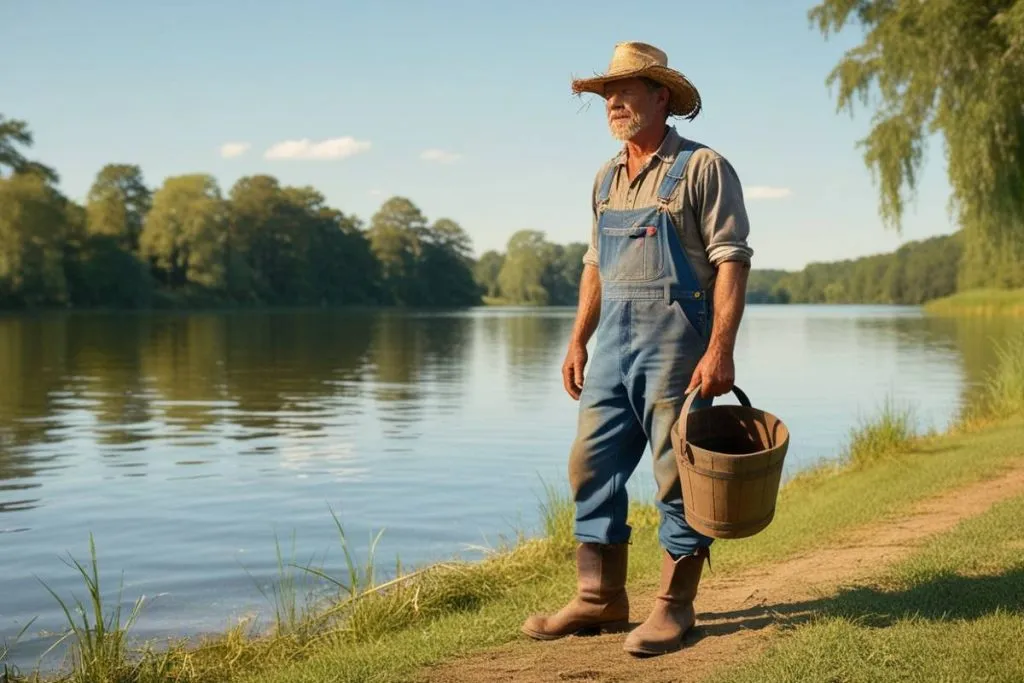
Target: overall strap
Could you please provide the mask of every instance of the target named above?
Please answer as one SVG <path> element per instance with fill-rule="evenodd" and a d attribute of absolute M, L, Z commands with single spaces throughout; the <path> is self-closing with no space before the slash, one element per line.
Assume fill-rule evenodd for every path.
<path fill-rule="evenodd" d="M 704 146 L 690 141 L 685 141 L 683 146 L 659 187 L 658 198 L 659 202 L 665 204 L 669 201 L 679 182 L 685 178 L 686 172 L 686 167 L 692 155 L 697 150 Z"/>
<path fill-rule="evenodd" d="M 610 191 L 616 173 L 618 169 L 618 164 L 613 164 L 606 173 L 598 192 L 597 202 L 599 206 L 606 205 L 609 199 Z"/>

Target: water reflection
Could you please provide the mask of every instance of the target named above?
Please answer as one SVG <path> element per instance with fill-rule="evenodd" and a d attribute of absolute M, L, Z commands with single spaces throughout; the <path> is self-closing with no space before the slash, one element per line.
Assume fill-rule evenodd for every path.
<path fill-rule="evenodd" d="M 52 475 L 76 455 L 65 446 L 70 443 L 93 443 L 103 459 L 129 476 L 143 476 L 155 453 L 169 456 L 181 467 L 193 467 L 234 454 L 306 453 L 302 458 L 329 457 L 346 449 L 324 443 L 332 433 L 359 428 L 379 429 L 384 450 L 406 453 L 425 432 L 417 427 L 430 409 L 450 416 L 465 411 L 471 383 L 484 383 L 484 391 L 504 390 L 508 402 L 532 402 L 539 391 L 557 393 L 558 371 L 572 323 L 572 309 L 513 309 L 481 313 L 329 312 L 255 312 L 151 315 L 97 314 L 6 316 L 0 323 L 0 511 L 24 510 L 37 504 L 44 473 Z M 960 372 L 959 403 L 970 402 L 994 363 L 993 344 L 1020 328 L 1018 320 L 923 318 L 916 309 L 865 308 L 856 316 L 841 308 L 816 310 L 813 316 L 795 306 L 748 315 L 747 350 L 757 373 L 765 374 L 763 358 L 785 337 L 792 352 L 822 370 L 843 363 L 887 363 L 900 358 L 901 372 L 927 384 L 929 374 Z"/>

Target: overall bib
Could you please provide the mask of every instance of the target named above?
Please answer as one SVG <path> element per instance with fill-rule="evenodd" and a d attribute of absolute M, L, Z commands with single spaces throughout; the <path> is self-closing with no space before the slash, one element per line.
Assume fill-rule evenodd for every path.
<path fill-rule="evenodd" d="M 663 181 L 655 205 L 626 210 L 606 209 L 615 166 L 604 179 L 598 197 L 598 244 L 601 287 L 601 308 L 593 353 L 580 398 L 577 432 L 569 458 L 569 476 L 575 503 L 575 536 L 579 542 L 614 544 L 629 542 L 631 529 L 627 523 L 628 500 L 626 483 L 650 444 L 657 490 L 656 504 L 660 514 L 659 539 L 664 549 L 676 556 L 693 554 L 698 548 L 710 546 L 712 539 L 693 530 L 684 519 L 680 481 L 669 432 L 679 415 L 691 375 L 705 351 L 710 334 L 711 312 L 708 294 L 700 286 L 683 249 L 668 208 L 673 192 L 680 191 L 689 158 L 700 144 L 686 141 Z M 696 399 L 695 408 L 710 405 L 711 400 Z"/>

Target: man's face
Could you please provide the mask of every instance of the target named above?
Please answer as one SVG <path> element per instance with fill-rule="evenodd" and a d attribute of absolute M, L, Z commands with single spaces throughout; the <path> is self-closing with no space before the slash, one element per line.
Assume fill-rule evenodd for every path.
<path fill-rule="evenodd" d="M 629 140 L 657 120 L 660 108 L 668 98 L 667 89 L 652 90 L 644 81 L 636 78 L 610 82 L 605 85 L 604 91 L 609 128 L 616 139 L 624 141 Z"/>

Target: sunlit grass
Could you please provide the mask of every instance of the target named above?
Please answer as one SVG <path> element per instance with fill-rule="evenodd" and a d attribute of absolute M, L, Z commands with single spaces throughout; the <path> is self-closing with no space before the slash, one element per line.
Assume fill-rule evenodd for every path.
<path fill-rule="evenodd" d="M 1024 554 L 1020 553 L 1024 545 L 1024 496 L 1000 503 L 979 517 L 965 521 L 952 532 L 939 536 L 914 555 L 877 577 L 873 584 L 846 589 L 834 596 L 803 606 L 817 615 L 805 623 L 791 623 L 774 645 L 761 656 L 712 678 L 713 683 L 744 683 L 756 681 L 847 681 L 854 682 L 1024 681 Z"/>
<path fill-rule="evenodd" d="M 66 640 L 70 641 L 68 651 L 74 683 L 107 683 L 134 679 L 138 673 L 127 658 L 126 637 L 137 619 L 144 599 L 137 599 L 127 616 L 122 619 L 122 595 L 119 591 L 114 605 L 106 609 L 103 598 L 94 539 L 90 533 L 89 542 L 90 563 L 87 567 L 73 558 L 68 562 L 80 575 L 88 596 L 87 604 L 76 598 L 69 600 L 62 598 L 43 582 L 46 589 L 56 600 L 65 616 L 68 629 L 50 649 L 58 646 Z"/>
<path fill-rule="evenodd" d="M 841 463 L 851 467 L 862 467 L 869 466 L 880 459 L 896 455 L 909 449 L 916 438 L 913 410 L 908 406 L 899 407 L 891 397 L 887 397 L 879 412 L 850 431 L 848 442 L 842 454 Z"/>
<path fill-rule="evenodd" d="M 965 411 L 961 421 L 964 425 L 984 425 L 993 420 L 997 421 L 1024 414 L 1024 331 L 1004 343 L 996 344 L 996 365 L 986 377 L 977 401 Z"/>
<path fill-rule="evenodd" d="M 1003 290 L 993 289 L 978 289 L 959 293 L 946 297 L 927 302 L 924 306 L 924 310 L 930 314 L 959 316 L 963 315 L 984 316 L 1001 316 L 1005 315 L 1024 316 L 1024 289 Z"/>

